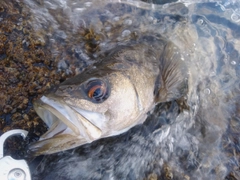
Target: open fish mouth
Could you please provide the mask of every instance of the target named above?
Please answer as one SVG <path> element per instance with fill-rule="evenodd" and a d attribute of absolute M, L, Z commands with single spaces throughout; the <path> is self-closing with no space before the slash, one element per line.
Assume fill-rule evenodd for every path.
<path fill-rule="evenodd" d="M 63 146 L 69 147 L 68 149 L 73 148 L 85 143 L 89 143 L 101 137 L 102 135 L 101 125 L 96 122 L 105 117 L 99 113 L 87 111 L 78 107 L 72 106 L 67 105 L 64 101 L 59 100 L 52 97 L 43 96 L 38 100 L 34 102 L 34 108 L 37 113 L 46 124 L 49 128 L 47 132 L 40 137 L 39 141 L 34 143 L 29 146 L 29 150 L 35 154 L 48 154 L 47 151 L 53 151 L 54 147 L 58 151 Z"/>

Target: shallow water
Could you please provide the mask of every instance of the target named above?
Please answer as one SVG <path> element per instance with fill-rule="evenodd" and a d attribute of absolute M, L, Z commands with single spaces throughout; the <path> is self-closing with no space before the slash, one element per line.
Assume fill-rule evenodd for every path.
<path fill-rule="evenodd" d="M 179 48 L 181 54 L 189 69 L 189 92 L 185 99 L 160 104 L 143 125 L 138 125 L 122 135 L 105 139 L 68 151 L 44 157 L 37 168 L 31 167 L 34 174 L 34 179 L 140 179 L 148 178 L 177 179 L 224 179 L 231 176 L 240 179 L 239 161 L 240 143 L 240 79 L 240 61 L 239 57 L 240 41 L 240 3 L 236 1 L 182 1 L 166 4 L 153 4 L 140 1 L 78 1 L 72 0 L 38 1 L 24 0 L 32 13 L 32 25 L 40 41 L 47 43 L 51 50 L 53 56 L 58 58 L 58 70 L 74 75 L 79 73 L 86 67 L 98 61 L 104 52 L 124 43 L 133 41 L 146 34 L 160 34 L 176 44 Z M 184 108 L 186 103 L 189 108 Z"/>

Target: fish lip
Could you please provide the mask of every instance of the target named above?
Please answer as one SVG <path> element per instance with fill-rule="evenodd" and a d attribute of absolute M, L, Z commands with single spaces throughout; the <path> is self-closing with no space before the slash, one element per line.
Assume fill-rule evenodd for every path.
<path fill-rule="evenodd" d="M 70 134 L 62 134 L 58 136 L 52 139 L 53 138 L 47 139 L 45 139 L 35 142 L 32 143 L 27 146 L 26 156 L 31 158 L 32 157 L 41 155 L 45 154 L 51 154 L 59 152 L 65 150 L 71 149 L 78 146 L 88 143 L 84 138 L 80 137 L 76 139 L 76 137 Z"/>

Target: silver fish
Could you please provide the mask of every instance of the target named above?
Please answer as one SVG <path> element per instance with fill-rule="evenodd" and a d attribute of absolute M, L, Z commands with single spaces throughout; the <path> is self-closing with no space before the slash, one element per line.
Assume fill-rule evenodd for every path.
<path fill-rule="evenodd" d="M 179 98 L 186 94 L 188 87 L 188 72 L 177 46 L 162 37 L 146 36 L 136 42 L 116 47 L 105 54 L 104 58 L 99 62 L 88 68 L 80 74 L 65 81 L 48 94 L 44 95 L 38 100 L 34 102 L 34 108 L 38 114 L 50 129 L 42 136 L 39 141 L 30 145 L 29 149 L 34 155 L 45 154 L 49 154 L 73 148 L 106 137 L 115 136 L 127 131 L 132 127 L 138 124 L 143 123 L 146 118 L 148 113 L 160 102 L 164 102 Z"/>

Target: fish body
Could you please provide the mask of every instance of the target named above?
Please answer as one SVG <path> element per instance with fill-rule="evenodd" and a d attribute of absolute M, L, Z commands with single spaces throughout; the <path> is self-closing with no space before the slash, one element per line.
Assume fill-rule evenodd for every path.
<path fill-rule="evenodd" d="M 34 108 L 38 114 L 50 129 L 42 136 L 39 141 L 30 145 L 29 149 L 34 155 L 45 154 L 49 154 L 73 148 L 96 140 L 102 138 L 117 135 L 127 131 L 132 127 L 143 122 L 146 118 L 148 113 L 160 102 L 164 102 L 181 97 L 187 93 L 188 72 L 177 46 L 162 37 L 156 36 L 145 36 L 135 42 L 129 44 L 118 46 L 105 53 L 103 57 L 99 62 L 88 68 L 78 75 L 65 81 L 48 94 L 45 95 L 38 100 L 34 102 Z"/>

